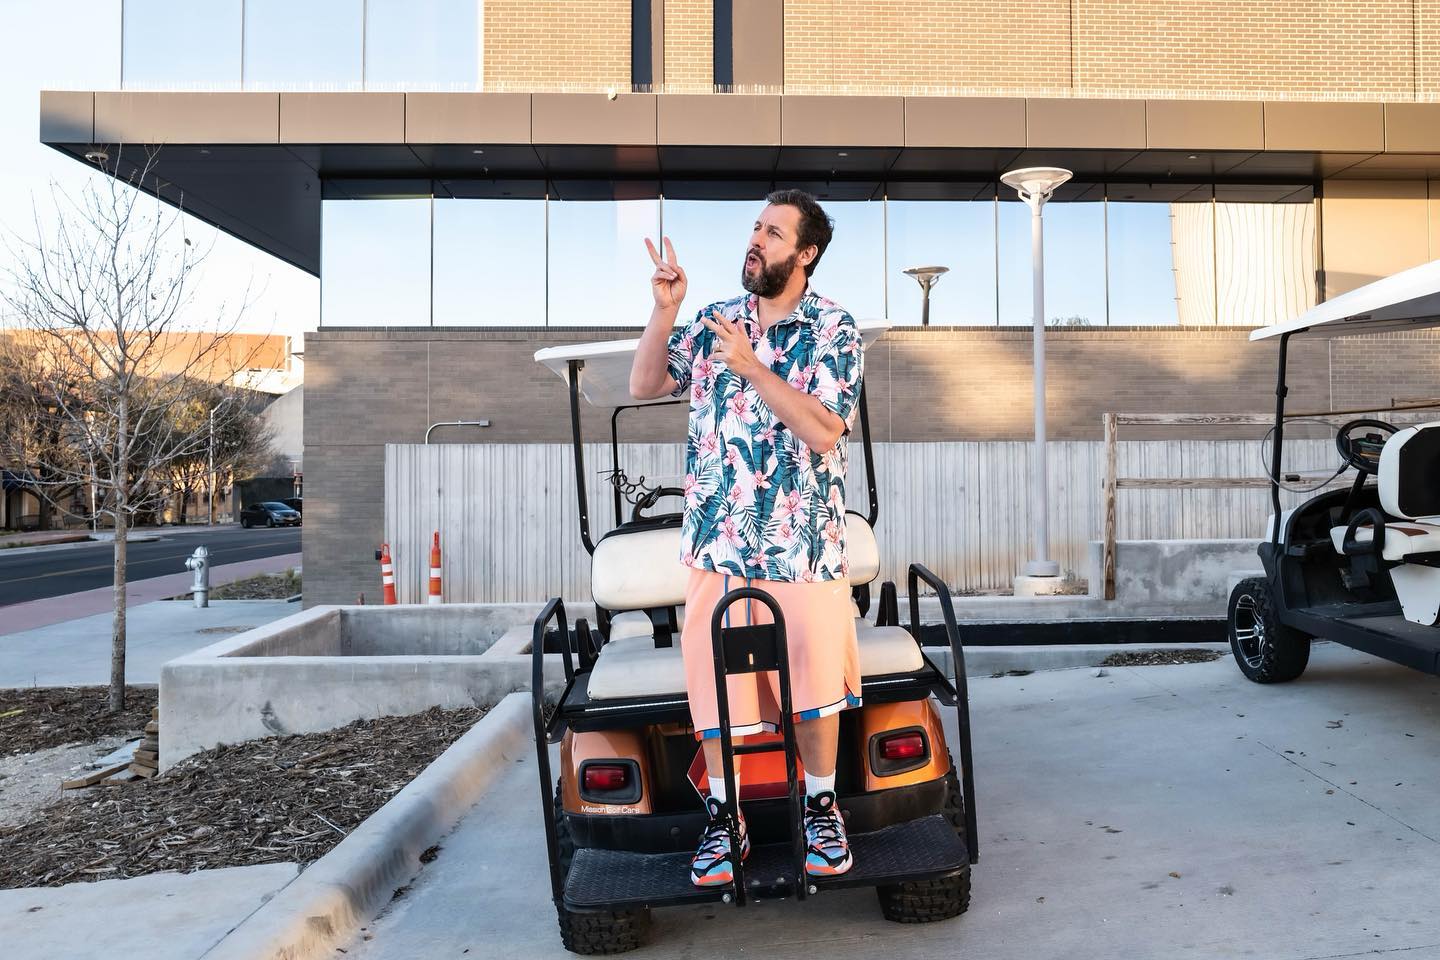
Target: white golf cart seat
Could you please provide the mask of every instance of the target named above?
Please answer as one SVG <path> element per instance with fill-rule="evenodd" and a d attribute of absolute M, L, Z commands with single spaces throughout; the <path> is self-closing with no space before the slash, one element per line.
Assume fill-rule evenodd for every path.
<path fill-rule="evenodd" d="M 610 640 L 602 649 L 588 679 L 587 694 L 593 700 L 673 696 L 685 696 L 685 677 L 678 637 L 672 647 L 655 648 L 652 625 L 643 609 L 683 605 L 689 570 L 680 563 L 680 530 L 674 526 L 608 536 L 597 544 L 592 560 L 592 594 L 597 605 L 610 610 L 630 611 L 612 617 Z M 876 627 L 861 618 L 856 621 L 862 678 L 912 672 L 924 666 L 923 656 L 908 631 L 900 627 Z M 850 582 L 853 587 L 871 582 L 879 576 L 879 551 L 873 531 L 864 517 L 851 513 L 846 517 L 847 545 L 851 562 Z"/>
<path fill-rule="evenodd" d="M 1435 625 L 1440 614 L 1440 567 L 1406 558 L 1440 554 L 1440 421 L 1402 429 L 1387 440 L 1381 454 L 1378 481 L 1380 504 L 1386 514 L 1401 519 L 1384 524 L 1383 559 L 1400 564 L 1389 570 L 1406 619 L 1424 625 Z M 1374 541 L 1374 526 L 1361 526 L 1355 530 L 1355 541 L 1362 544 Z M 1332 543 L 1342 555 L 1346 526 L 1332 527 Z"/>

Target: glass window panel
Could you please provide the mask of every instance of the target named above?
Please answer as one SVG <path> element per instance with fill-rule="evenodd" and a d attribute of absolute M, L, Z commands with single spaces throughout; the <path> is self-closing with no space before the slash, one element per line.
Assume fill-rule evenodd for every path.
<path fill-rule="evenodd" d="M 1212 203 L 1207 199 L 1196 202 L 1139 202 L 1111 201 L 1108 206 L 1109 313 L 1111 325 L 1213 325 L 1215 321 L 1214 290 L 1214 228 Z"/>
<path fill-rule="evenodd" d="M 122 27 L 122 87 L 126 89 L 238 89 L 241 81 L 242 0 L 208 0 L 202 3 L 183 3 L 176 0 L 124 0 Z"/>
<path fill-rule="evenodd" d="M 644 326 L 654 305 L 649 280 L 654 268 L 644 245 L 644 238 L 655 239 L 659 230 L 659 199 L 609 201 L 549 201 L 548 208 L 549 261 L 548 272 L 550 326 Z"/>
<path fill-rule="evenodd" d="M 299 4 L 283 0 L 245 0 L 245 24 L 244 77 L 246 89 L 291 90 L 355 90 L 361 88 L 364 47 L 362 0 L 310 0 Z"/>
<path fill-rule="evenodd" d="M 370 200 L 329 200 L 323 201 L 321 326 L 424 326 L 430 323 L 430 262 L 431 206 L 428 198 Z"/>
<path fill-rule="evenodd" d="M 1054 201 L 1043 206 L 1046 325 L 1075 326 L 1106 326 L 1106 300 L 1104 206 L 1100 201 Z M 999 307 L 1000 324 L 1028 326 L 1033 323 L 1031 233 L 1031 210 L 1018 200 L 1002 200 L 999 205 L 998 241 Z"/>
<path fill-rule="evenodd" d="M 1263 326 L 1284 321 L 1316 305 L 1316 216 L 1313 202 L 1250 203 L 1216 200 L 1215 211 L 1216 313 L 1220 325 Z"/>
<path fill-rule="evenodd" d="M 365 80 L 367 89 L 420 90 L 471 90 L 479 88 L 480 6 L 479 0 L 370 0 L 366 3 Z"/>
<path fill-rule="evenodd" d="M 885 318 L 885 256 L 884 201 L 825 201 L 820 204 L 835 222 L 833 238 L 812 275 L 812 285 L 816 292 L 838 304 L 857 319 Z"/>
<path fill-rule="evenodd" d="M 664 232 L 674 246 L 678 260 L 686 272 L 688 283 L 687 296 L 681 310 L 681 319 L 692 319 L 695 312 L 712 303 L 742 295 L 741 273 L 750 235 L 756 218 L 765 205 L 763 200 L 715 201 L 701 200 L 664 200 L 662 209 Z"/>
<path fill-rule="evenodd" d="M 995 203 L 993 199 L 974 201 L 890 200 L 887 225 L 889 276 L 888 317 L 894 325 L 919 325 L 923 306 L 921 285 L 902 271 L 910 267 L 939 265 L 949 268 L 931 290 L 930 323 L 936 325 L 992 325 L 996 324 L 995 223 Z"/>
<path fill-rule="evenodd" d="M 433 319 L 434 326 L 543 326 L 545 322 L 545 213 L 544 200 L 468 199 L 436 199 L 434 208 Z"/>

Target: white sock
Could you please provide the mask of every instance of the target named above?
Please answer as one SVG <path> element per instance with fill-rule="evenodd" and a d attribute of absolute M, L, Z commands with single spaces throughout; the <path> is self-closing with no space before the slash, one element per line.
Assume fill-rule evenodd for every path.
<path fill-rule="evenodd" d="M 719 777 L 708 776 L 708 782 L 710 795 L 723 803 L 727 800 L 727 792 L 723 775 Z M 741 781 L 738 771 L 736 771 L 735 782 L 737 793 L 740 791 Z"/>
<path fill-rule="evenodd" d="M 814 775 L 807 770 L 805 776 L 807 797 L 814 797 L 825 792 L 833 792 L 835 785 L 835 773 L 823 777 Z"/>

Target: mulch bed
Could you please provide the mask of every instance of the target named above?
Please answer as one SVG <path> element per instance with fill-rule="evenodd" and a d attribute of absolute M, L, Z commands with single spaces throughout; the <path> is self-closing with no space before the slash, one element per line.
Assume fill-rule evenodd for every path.
<path fill-rule="evenodd" d="M 209 595 L 210 600 L 248 600 L 287 599 L 302 593 L 302 576 L 292 569 L 279 574 L 259 574 L 213 587 Z M 187 592 L 170 599 L 174 600 L 187 601 L 192 598 Z"/>
<path fill-rule="evenodd" d="M 1209 649 L 1160 649 L 1116 652 L 1106 657 L 1100 665 L 1120 667 L 1126 666 L 1169 665 L 1210 662 L 1222 658 L 1223 652 Z"/>
<path fill-rule="evenodd" d="M 331 731 L 270 738 L 195 754 L 154 779 L 81 790 L 41 811 L 30 823 L 0 830 L 0 888 L 29 887 L 270 862 L 313 863 L 392 797 L 483 716 L 486 708 L 432 709 L 422 714 L 359 721 Z"/>
<path fill-rule="evenodd" d="M 142 731 L 158 702 L 158 689 L 151 687 L 126 687 L 126 708 L 119 714 L 107 715 L 108 695 L 107 687 L 86 687 L 0 688 L 0 756 L 28 753 L 65 744 L 93 742 L 107 736 Z"/>

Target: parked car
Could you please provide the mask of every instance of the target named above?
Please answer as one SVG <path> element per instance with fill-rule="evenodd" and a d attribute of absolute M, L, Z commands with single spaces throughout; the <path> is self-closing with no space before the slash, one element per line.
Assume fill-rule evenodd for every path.
<path fill-rule="evenodd" d="M 254 525 L 261 525 L 269 527 L 286 526 L 300 526 L 302 521 L 301 513 L 281 501 L 266 501 L 245 506 L 240 513 L 240 523 L 243 528 L 248 528 Z"/>
<path fill-rule="evenodd" d="M 298 513 L 303 513 L 302 505 L 303 501 L 303 497 L 290 497 L 288 498 L 283 498 L 280 502 L 288 506 Z"/>

